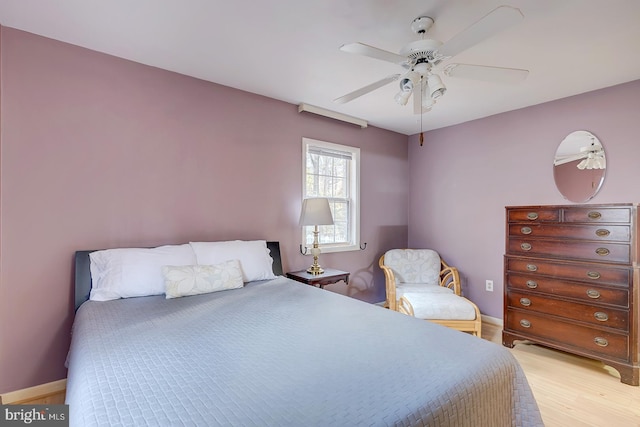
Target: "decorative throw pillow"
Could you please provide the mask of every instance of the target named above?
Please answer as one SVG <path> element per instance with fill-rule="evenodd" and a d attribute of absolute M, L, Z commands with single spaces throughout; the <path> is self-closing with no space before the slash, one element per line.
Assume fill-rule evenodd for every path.
<path fill-rule="evenodd" d="M 272 267 L 273 261 L 270 255 L 265 240 L 247 241 L 235 241 L 207 242 L 191 242 L 190 244 L 196 256 L 197 264 L 204 265 L 215 265 L 228 260 L 239 260 L 242 271 L 244 282 L 260 280 L 266 280 L 275 278 Z"/>
<path fill-rule="evenodd" d="M 191 265 L 196 264 L 195 254 L 189 244 L 181 245 L 167 245 L 154 248 L 120 248 L 97 251 L 90 253 L 90 267 L 92 282 L 92 288 L 90 294 L 90 299 L 96 301 L 105 301 L 123 298 L 157 295 L 163 294 L 165 290 L 164 279 L 162 275 L 162 265 Z"/>
<path fill-rule="evenodd" d="M 243 279 L 239 261 L 237 260 L 231 260 L 220 264 L 212 265 L 166 266 L 162 267 L 162 272 L 165 279 L 166 297 L 168 299 L 214 292 L 243 287 Z"/>

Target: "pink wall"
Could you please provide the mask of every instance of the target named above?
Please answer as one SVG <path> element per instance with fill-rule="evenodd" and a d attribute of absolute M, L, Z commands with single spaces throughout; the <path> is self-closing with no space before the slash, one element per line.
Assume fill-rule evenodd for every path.
<path fill-rule="evenodd" d="M 0 245 L 0 393 L 66 377 L 64 366 L 72 320 L 72 257 L 74 250 L 179 243 L 191 240 L 262 239 L 281 241 L 285 270 L 301 269 L 312 261 L 298 253 L 300 230 L 297 224 L 301 202 L 301 138 L 306 137 L 361 147 L 361 174 L 362 241 L 369 243 L 365 251 L 322 255 L 322 264 L 353 272 L 350 286 L 335 285 L 332 289 L 368 301 L 384 300 L 384 280 L 377 266 L 377 257 L 389 248 L 407 245 L 408 168 L 406 136 L 371 127 L 366 129 L 306 113 L 299 114 L 293 105 L 127 61 L 5 27 L 1 33 L 2 115 L 0 213 L 2 235 Z"/>
<path fill-rule="evenodd" d="M 409 247 L 434 247 L 452 264 L 460 268 L 466 294 L 477 303 L 484 314 L 502 319 L 503 301 L 503 259 L 505 240 L 505 205 L 569 204 L 556 189 L 553 176 L 553 159 L 557 147 L 567 134 L 575 130 L 588 130 L 599 138 L 605 148 L 608 169 L 601 191 L 588 203 L 640 202 L 640 169 L 637 164 L 640 157 L 640 80 L 425 133 L 425 145 L 420 148 L 417 135 L 410 137 L 409 147 L 410 181 L 409 226 Z M 486 278 L 494 281 L 494 292 L 484 291 Z"/>

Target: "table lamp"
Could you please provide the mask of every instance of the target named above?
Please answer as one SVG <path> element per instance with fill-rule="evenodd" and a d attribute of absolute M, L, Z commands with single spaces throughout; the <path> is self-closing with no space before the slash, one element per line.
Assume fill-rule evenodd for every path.
<path fill-rule="evenodd" d="M 333 225 L 334 223 L 330 208 L 329 202 L 327 198 L 309 198 L 303 200 L 299 226 L 314 226 L 314 237 L 313 246 L 310 252 L 313 256 L 313 264 L 307 270 L 308 273 L 316 275 L 325 272 L 318 263 L 318 258 L 321 251 L 319 247 L 318 237 L 319 233 L 318 228 L 319 225 Z"/>

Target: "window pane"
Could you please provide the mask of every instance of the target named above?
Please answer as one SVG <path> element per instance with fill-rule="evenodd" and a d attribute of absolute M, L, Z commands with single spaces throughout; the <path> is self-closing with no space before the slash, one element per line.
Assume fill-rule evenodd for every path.
<path fill-rule="evenodd" d="M 322 244 L 326 244 L 335 243 L 333 230 L 334 226 L 328 225 L 324 225 L 319 227 L 320 234 L 319 235 L 319 243 Z"/>
<path fill-rule="evenodd" d="M 320 175 L 331 176 L 333 171 L 333 159 L 322 156 L 320 156 L 319 161 L 319 167 L 318 172 Z"/>
<path fill-rule="evenodd" d="M 308 174 L 307 176 L 306 174 L 306 180 L 305 197 L 316 197 L 318 196 L 318 192 L 317 187 L 318 189 L 317 175 L 312 175 Z"/>
<path fill-rule="evenodd" d="M 335 201 L 335 199 L 332 203 L 332 213 L 334 222 L 339 222 L 337 221 L 343 222 L 348 220 L 348 201 Z"/>
<path fill-rule="evenodd" d="M 346 177 L 346 172 L 347 170 L 346 165 L 348 164 L 348 160 L 344 159 L 335 159 L 334 164 L 334 172 L 335 176 L 342 177 Z"/>
<path fill-rule="evenodd" d="M 334 224 L 334 243 L 349 243 L 349 230 L 348 223 L 344 222 Z"/>
<path fill-rule="evenodd" d="M 333 180 L 331 177 L 323 176 L 319 176 L 318 179 L 319 185 L 318 192 L 318 196 L 323 197 L 331 197 L 332 195 L 332 184 Z"/>
<path fill-rule="evenodd" d="M 341 178 L 335 177 L 332 182 L 332 188 L 333 190 L 331 196 L 338 198 L 344 198 L 348 197 L 348 183 L 347 178 Z"/>

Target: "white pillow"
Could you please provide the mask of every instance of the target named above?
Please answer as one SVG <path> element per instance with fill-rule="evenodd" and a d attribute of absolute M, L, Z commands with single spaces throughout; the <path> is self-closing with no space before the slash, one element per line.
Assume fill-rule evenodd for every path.
<path fill-rule="evenodd" d="M 163 294 L 165 289 L 162 267 L 166 265 L 192 265 L 196 263 L 196 257 L 190 245 L 185 244 L 181 245 L 170 245 L 147 249 L 141 248 L 129 248 L 109 249 L 90 253 L 90 268 L 92 280 L 92 288 L 90 294 L 90 300 L 99 301 L 106 301 L 115 299 Z"/>
<path fill-rule="evenodd" d="M 191 242 L 190 244 L 195 253 L 198 265 L 212 265 L 219 264 L 225 261 L 236 259 L 240 261 L 244 282 L 272 279 L 276 277 L 273 273 L 272 265 L 273 260 L 269 254 L 269 250 L 266 245 L 266 241 L 262 240 L 252 241 L 238 241 L 208 242 Z"/>
<path fill-rule="evenodd" d="M 237 260 L 231 260 L 221 264 L 213 265 L 166 266 L 162 268 L 163 274 L 165 281 L 166 295 L 166 299 L 195 295 L 239 288 L 243 287 L 243 279 L 239 261 Z"/>

